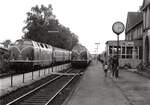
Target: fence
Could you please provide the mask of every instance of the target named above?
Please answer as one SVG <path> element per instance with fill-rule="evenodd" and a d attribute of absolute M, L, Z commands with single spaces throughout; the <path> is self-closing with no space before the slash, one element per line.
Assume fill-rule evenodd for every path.
<path fill-rule="evenodd" d="M 0 81 L 0 85 L 1 89 L 6 89 L 10 87 L 16 87 L 20 86 L 19 87 L 23 85 L 30 84 L 30 83 L 40 79 L 47 76 L 51 75 L 52 72 L 58 72 L 71 67 L 71 64 L 66 64 L 62 65 L 56 66 L 49 68 L 40 70 L 27 73 L 16 75 L 12 75 L 9 77 L 5 78 L 1 78 Z"/>

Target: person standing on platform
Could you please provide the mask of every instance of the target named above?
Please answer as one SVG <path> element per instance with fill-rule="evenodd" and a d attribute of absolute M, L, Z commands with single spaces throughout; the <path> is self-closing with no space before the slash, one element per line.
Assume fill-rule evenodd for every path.
<path fill-rule="evenodd" d="M 104 64 L 104 69 L 105 77 L 107 77 L 108 67 L 107 63 Z"/>
<path fill-rule="evenodd" d="M 112 77 L 115 77 L 115 68 L 116 70 L 115 63 L 115 58 L 113 56 L 112 61 Z"/>
<path fill-rule="evenodd" d="M 108 67 L 110 71 L 110 75 L 112 78 L 113 74 L 113 58 L 111 56 L 108 61 Z"/>
<path fill-rule="evenodd" d="M 113 76 L 117 78 L 119 77 L 119 64 L 118 59 L 115 55 L 113 62 L 114 65 L 113 70 Z"/>

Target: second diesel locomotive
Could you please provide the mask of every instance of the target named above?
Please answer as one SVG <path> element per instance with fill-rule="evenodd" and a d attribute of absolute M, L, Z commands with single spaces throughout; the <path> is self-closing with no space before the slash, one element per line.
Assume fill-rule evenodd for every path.
<path fill-rule="evenodd" d="M 76 44 L 73 48 L 72 50 L 72 54 L 71 61 L 73 67 L 78 68 L 83 68 L 88 66 L 92 59 L 91 55 L 87 49 L 85 48 L 87 47 L 85 47 L 80 44 Z"/>
<path fill-rule="evenodd" d="M 58 64 L 63 63 L 69 62 L 71 59 L 71 51 L 66 50 L 54 47 L 50 45 L 42 43 L 27 39 L 19 39 L 21 40 L 17 40 L 13 46 L 10 46 L 8 50 L 10 51 L 10 67 L 14 69 L 18 72 L 28 72 L 34 69 L 40 68 L 43 67 L 47 67 L 49 66 Z"/>

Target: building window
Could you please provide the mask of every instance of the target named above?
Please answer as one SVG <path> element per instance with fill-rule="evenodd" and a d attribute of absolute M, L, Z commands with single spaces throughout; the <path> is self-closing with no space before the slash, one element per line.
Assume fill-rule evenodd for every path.
<path fill-rule="evenodd" d="M 109 54 L 112 54 L 112 46 L 109 46 Z"/>
<path fill-rule="evenodd" d="M 122 47 L 122 58 L 125 58 L 125 47 Z"/>
<path fill-rule="evenodd" d="M 142 59 L 143 50 L 141 46 L 139 48 L 139 59 Z"/>
<path fill-rule="evenodd" d="M 147 19 L 148 25 L 149 28 L 150 24 L 150 7 L 148 7 L 147 10 L 147 18 L 148 20 Z"/>
<path fill-rule="evenodd" d="M 132 53 L 133 47 L 127 47 L 127 53 L 126 58 L 132 58 Z"/>
<path fill-rule="evenodd" d="M 149 8 L 147 8 L 146 11 L 146 28 L 147 28 L 149 24 L 149 19 L 148 21 L 149 17 Z"/>
<path fill-rule="evenodd" d="M 143 24 L 144 28 L 143 26 L 144 30 L 146 27 L 146 11 L 144 11 L 143 14 Z"/>
<path fill-rule="evenodd" d="M 134 52 L 135 55 L 134 55 L 137 60 L 139 58 L 139 54 L 138 47 L 135 47 Z"/>

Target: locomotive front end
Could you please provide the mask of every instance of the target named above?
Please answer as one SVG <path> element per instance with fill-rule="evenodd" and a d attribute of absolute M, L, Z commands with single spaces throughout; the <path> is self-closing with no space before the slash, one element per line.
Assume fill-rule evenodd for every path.
<path fill-rule="evenodd" d="M 34 53 L 34 49 L 33 46 L 32 41 L 28 40 L 17 40 L 13 46 L 10 46 L 9 50 L 10 52 L 10 66 L 11 68 L 16 70 L 20 72 L 25 71 L 30 71 L 33 66 Z"/>
<path fill-rule="evenodd" d="M 72 62 L 71 62 L 73 67 L 78 68 L 84 68 L 88 66 L 89 62 L 89 60 L 90 60 L 88 56 L 89 54 L 88 50 L 83 46 L 79 44 L 77 44 L 77 46 L 76 44 L 72 50 L 72 55 L 71 56 Z"/>

